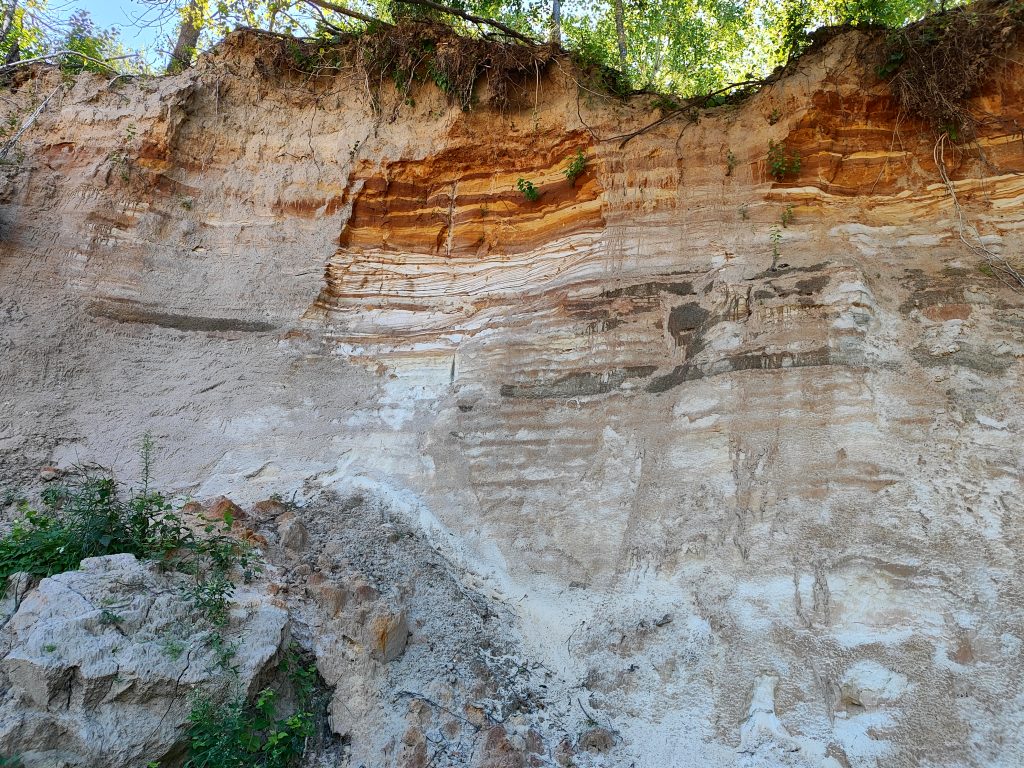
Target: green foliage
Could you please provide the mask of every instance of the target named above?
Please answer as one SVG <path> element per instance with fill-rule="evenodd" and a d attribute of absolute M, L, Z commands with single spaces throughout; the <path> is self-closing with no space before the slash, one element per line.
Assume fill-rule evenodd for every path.
<path fill-rule="evenodd" d="M 895 48 L 891 48 L 887 51 L 885 62 L 876 68 L 876 73 L 880 79 L 888 79 L 897 72 L 906 60 L 907 56 L 905 51 Z"/>
<path fill-rule="evenodd" d="M 185 768 L 289 768 L 298 764 L 307 741 L 314 733 L 316 720 L 314 712 L 318 705 L 316 694 L 317 678 L 315 666 L 302 663 L 295 650 L 291 648 L 282 662 L 282 669 L 287 674 L 293 690 L 296 706 L 292 714 L 279 712 L 279 694 L 270 688 L 262 689 L 251 703 L 237 697 L 223 704 L 204 697 L 195 701 L 189 719 L 189 753 Z"/>
<path fill-rule="evenodd" d="M 620 0 L 625 49 L 620 53 L 616 22 L 616 3 L 596 0 L 568 0 L 562 3 L 561 41 L 584 74 L 580 84 L 586 89 L 624 95 L 637 88 L 685 96 L 705 94 L 731 83 L 763 77 L 812 45 L 820 28 L 847 25 L 882 25 L 896 30 L 931 13 L 961 5 L 963 0 L 664 0 L 658 4 L 640 0 Z M 252 27 L 301 38 L 287 43 L 287 54 L 296 68 L 307 73 L 336 72 L 345 65 L 333 44 L 340 39 L 376 34 L 385 28 L 380 23 L 364 23 L 325 8 L 311 14 L 284 0 L 204 0 L 163 5 L 167 12 L 160 20 L 187 23 L 202 31 L 198 49 L 206 49 L 237 26 Z M 98 28 L 84 11 L 63 18 L 64 6 L 47 7 L 48 0 L 22 0 L 15 13 L 10 34 L 0 42 L 0 53 L 6 54 L 15 46 L 23 58 L 67 47 L 123 71 L 137 70 L 139 65 L 110 60 L 125 50 L 112 31 Z M 443 24 L 480 44 L 503 36 L 494 29 L 431 9 L 390 0 L 365 0 L 352 6 L 387 23 L 398 22 L 437 27 Z M 548 37 L 551 6 L 549 0 L 459 0 L 457 8 L 498 21 L 538 41 Z M 466 109 L 466 86 L 447 62 L 426 75 Z M 64 65 L 70 70 L 103 69 L 101 64 L 70 56 Z M 410 77 L 420 58 L 425 69 L 430 58 L 421 52 L 404 68 Z M 491 77 L 493 64 L 488 55 L 475 63 Z M 894 60 L 880 66 L 880 71 L 892 72 L 901 62 Z M 725 93 L 712 101 L 728 99 Z"/>
<path fill-rule="evenodd" d="M 301 707 L 310 708 L 315 701 L 320 683 L 315 662 L 304 663 L 297 647 L 293 644 L 285 654 L 281 662 L 281 669 L 287 676 L 293 688 L 298 701 Z"/>
<path fill-rule="evenodd" d="M 208 577 L 197 581 L 189 589 L 187 593 L 193 604 L 212 625 L 219 628 L 227 625 L 229 617 L 228 602 L 234 589 L 234 585 L 223 570 L 215 569 Z"/>
<path fill-rule="evenodd" d="M 794 222 L 795 218 L 794 208 L 793 205 L 788 205 L 781 214 L 779 222 L 784 228 L 787 227 Z"/>
<path fill-rule="evenodd" d="M 254 765 L 263 768 L 285 768 L 296 765 L 302 754 L 304 740 L 312 734 L 313 719 L 311 713 L 299 712 L 286 717 L 278 717 L 275 693 L 270 689 L 265 689 L 258 694 L 254 703 L 247 704 L 239 698 L 219 705 L 206 698 L 198 700 L 193 707 L 189 717 L 190 727 L 189 738 L 190 756 L 184 768 L 249 768 Z"/>
<path fill-rule="evenodd" d="M 161 649 L 164 654 L 173 661 L 178 660 L 183 654 L 187 647 L 185 643 L 182 639 L 171 636 L 164 636 L 161 642 Z"/>
<path fill-rule="evenodd" d="M 126 499 L 122 499 L 115 480 L 110 476 L 88 474 L 72 480 L 70 484 L 50 487 L 42 494 L 43 509 L 34 509 L 25 501 L 18 506 L 21 518 L 16 521 L 10 534 L 0 540 L 0 579 L 22 570 L 36 576 L 47 576 L 77 568 L 82 559 L 116 553 L 130 553 L 140 557 L 160 557 L 185 543 L 186 532 L 171 511 L 169 503 L 159 494 L 133 493 Z"/>
<path fill-rule="evenodd" d="M 538 188 L 530 181 L 523 178 L 519 178 L 516 183 L 516 188 L 524 197 L 528 202 L 534 202 L 538 200 L 541 194 Z"/>
<path fill-rule="evenodd" d="M 665 113 L 680 111 L 685 107 L 684 102 L 670 94 L 658 94 L 651 102 L 651 110 L 659 110 Z"/>
<path fill-rule="evenodd" d="M 143 477 L 141 489 L 126 491 L 108 474 L 97 471 L 83 472 L 70 478 L 66 484 L 52 485 L 43 492 L 41 509 L 22 501 L 18 508 L 20 515 L 9 534 L 0 540 L 0 579 L 4 582 L 17 571 L 43 577 L 78 568 L 83 559 L 127 552 L 141 559 L 154 559 L 193 575 L 196 583 L 186 591 L 200 613 L 216 627 L 227 623 L 227 605 L 234 588 L 230 576 L 237 568 L 248 579 L 257 567 L 250 547 L 226 535 L 232 523 L 226 515 L 220 532 L 210 523 L 200 536 L 187 526 L 166 497 L 149 489 L 152 444 L 148 437 L 143 441 Z M 100 624 L 115 625 L 122 619 L 109 610 L 102 611 Z"/>
<path fill-rule="evenodd" d="M 123 621 L 123 617 L 109 610 L 105 609 L 101 611 L 99 623 L 104 626 L 115 626 L 119 624 Z"/>
<path fill-rule="evenodd" d="M 801 159 L 798 153 L 790 151 L 785 145 L 770 141 L 768 146 L 767 161 L 771 176 L 781 182 L 786 176 L 798 174 L 801 168 Z"/>
<path fill-rule="evenodd" d="M 563 30 L 567 46 L 587 61 L 624 69 L 624 79 L 636 86 L 688 97 L 712 92 L 728 84 L 764 76 L 811 46 L 818 28 L 848 25 L 882 25 L 896 29 L 941 9 L 959 5 L 962 0 L 836 0 L 669 0 L 656 4 L 635 0 L 622 0 L 626 50 L 625 62 L 619 61 L 614 3 L 598 3 L 591 0 L 581 0 L 563 5 Z"/>
<path fill-rule="evenodd" d="M 46 0 L 27 0 L 18 4 L 13 16 L 11 26 L 7 36 L 0 43 L 0 53 L 5 61 L 10 57 L 30 58 L 45 53 L 48 47 L 46 41 L 48 9 Z"/>
<path fill-rule="evenodd" d="M 78 10 L 71 17 L 68 23 L 68 31 L 61 44 L 61 48 L 82 54 L 82 56 L 65 56 L 60 67 L 66 72 L 76 74 L 83 71 L 108 72 L 111 68 L 102 63 L 109 55 L 115 55 L 116 43 L 116 34 L 111 30 L 104 30 L 96 27 L 87 11 Z"/>
<path fill-rule="evenodd" d="M 442 69 L 438 64 L 436 59 L 432 59 L 428 65 L 427 71 L 430 78 L 438 88 L 440 90 L 447 95 L 451 95 L 455 90 L 455 85 L 451 80 L 447 72 Z"/>
<path fill-rule="evenodd" d="M 214 632 L 209 639 L 210 647 L 214 654 L 217 667 L 232 674 L 237 674 L 237 668 L 232 665 L 232 660 L 237 654 L 237 646 L 232 643 L 226 643 L 222 635 L 218 632 Z"/>
<path fill-rule="evenodd" d="M 579 149 L 573 157 L 563 172 L 570 184 L 574 185 L 577 178 L 579 178 L 585 171 L 587 163 L 587 159 L 582 149 Z"/>

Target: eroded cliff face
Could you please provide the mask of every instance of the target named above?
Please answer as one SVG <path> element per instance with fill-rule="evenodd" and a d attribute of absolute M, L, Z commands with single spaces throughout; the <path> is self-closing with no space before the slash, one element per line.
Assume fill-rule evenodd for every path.
<path fill-rule="evenodd" d="M 333 727 L 351 738 L 352 765 L 616 765 L 1010 766 L 1024 763 L 1021 447 L 1024 296 L 992 274 L 940 176 L 935 151 L 942 150 L 964 215 L 989 251 L 1016 259 L 1024 223 L 1024 68 L 1012 57 L 998 67 L 973 106 L 991 116 L 972 147 L 956 150 L 899 110 L 873 72 L 868 38 L 850 32 L 800 60 L 794 71 L 742 105 L 669 120 L 625 142 L 621 137 L 656 120 L 647 98 L 624 103 L 577 88 L 568 69 L 557 64 L 510 109 L 461 111 L 427 88 L 409 105 L 387 95 L 376 112 L 357 73 L 308 80 L 273 68 L 275 43 L 237 35 L 190 74 L 134 84 L 85 75 L 53 102 L 19 143 L 24 155 L 7 173 L 1 209 L 0 449 L 7 474 L 29 484 L 41 466 L 89 459 L 131 471 L 137 436 L 149 429 L 161 446 L 159 479 L 201 499 L 224 493 L 241 502 L 297 492 L 314 539 L 303 567 L 289 576 L 294 593 L 320 595 L 359 548 L 330 546 L 354 521 L 396 520 L 436 548 L 406 551 L 392 587 L 410 622 L 409 652 L 347 666 L 342 631 L 320 646 L 321 671 L 336 684 Z M 23 116 L 59 81 L 45 74 L 21 80 L 2 110 Z M 777 181 L 766 158 L 772 141 L 801 163 Z M 586 173 L 570 186 L 561 171 L 579 148 L 588 156 Z M 531 203 L 515 190 L 517 178 L 533 180 L 543 195 Z M 387 537 L 369 547 L 385 563 Z"/>

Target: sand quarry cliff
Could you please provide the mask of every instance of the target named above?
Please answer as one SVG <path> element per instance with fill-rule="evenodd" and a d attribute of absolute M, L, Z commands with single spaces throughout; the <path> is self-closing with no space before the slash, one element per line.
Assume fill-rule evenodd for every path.
<path fill-rule="evenodd" d="M 55 95 L 7 159 L 0 201 L 0 463 L 8 483 L 37 486 L 40 468 L 94 461 L 133 475 L 139 436 L 149 430 L 159 446 L 156 476 L 162 486 L 203 501 L 226 495 L 243 508 L 276 495 L 298 503 L 286 516 L 302 535 L 269 526 L 262 536 L 281 553 L 272 591 L 335 691 L 330 714 L 351 766 L 1016 766 L 1024 763 L 1024 451 L 1024 295 L 987 267 L 992 255 L 1017 258 L 1024 244 L 1024 49 L 1000 62 L 971 105 L 990 116 L 971 145 L 957 148 L 899 109 L 873 69 L 868 35 L 851 31 L 819 46 L 746 102 L 672 118 L 626 141 L 621 138 L 661 117 L 648 96 L 621 101 L 578 86 L 572 68 L 557 62 L 504 108 L 462 109 L 428 86 L 407 101 L 385 88 L 377 103 L 354 71 L 313 78 L 281 68 L 279 42 L 238 32 L 184 75 L 133 82 L 85 73 Z M 57 72 L 20 74 L 0 103 L 15 125 L 61 82 Z M 799 159 L 799 168 L 772 175 L 770 144 Z M 588 161 L 573 185 L 562 171 L 579 149 Z M 542 192 L 529 202 L 515 188 L 522 177 Z"/>

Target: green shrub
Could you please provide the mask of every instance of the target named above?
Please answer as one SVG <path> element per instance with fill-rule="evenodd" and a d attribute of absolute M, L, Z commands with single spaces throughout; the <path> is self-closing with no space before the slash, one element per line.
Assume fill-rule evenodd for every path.
<path fill-rule="evenodd" d="M 782 144 L 777 144 L 770 140 L 768 149 L 767 160 L 771 175 L 779 181 L 787 176 L 799 173 L 801 166 L 801 159 L 798 153 L 791 152 Z"/>
<path fill-rule="evenodd" d="M 239 697 L 219 705 L 209 698 L 200 698 L 194 703 L 189 719 L 189 753 L 185 768 L 289 768 L 296 765 L 302 756 L 308 739 L 313 736 L 316 728 L 315 711 L 325 703 L 317 697 L 317 675 L 315 665 L 302 663 L 296 650 L 292 647 L 282 661 L 281 668 L 291 683 L 296 704 L 295 711 L 290 714 L 279 713 L 278 694 L 272 689 L 266 688 L 259 692 L 253 702 L 249 703 Z"/>
<path fill-rule="evenodd" d="M 576 153 L 568 165 L 564 170 L 564 174 L 571 185 L 574 185 L 577 178 L 583 174 L 586 168 L 587 160 L 584 153 L 581 148 Z"/>
<path fill-rule="evenodd" d="M 196 702 L 190 714 L 190 756 L 184 768 L 248 768 L 253 765 L 265 768 L 287 768 L 295 765 L 302 754 L 304 742 L 313 732 L 313 717 L 311 712 L 299 712 L 280 719 L 277 715 L 276 695 L 272 689 L 263 689 L 251 705 L 237 698 L 225 704 L 217 705 L 209 699 L 202 699 Z"/>
<path fill-rule="evenodd" d="M 536 186 L 530 181 L 520 177 L 517 181 L 516 186 L 518 190 L 528 202 L 534 202 L 538 200 L 540 196 L 540 192 Z"/>
<path fill-rule="evenodd" d="M 110 476 L 87 475 L 72 480 L 71 484 L 48 488 L 42 495 L 43 509 L 34 509 L 25 501 L 18 505 L 22 517 L 15 522 L 12 531 L 0 541 L 0 578 L 4 579 L 17 572 L 26 572 L 35 576 L 47 576 L 77 568 L 83 559 L 118 553 L 129 553 L 141 558 L 161 558 L 175 549 L 193 544 L 191 533 L 182 524 L 163 495 L 148 492 L 134 493 L 126 500 L 122 498 L 115 480 Z"/>
<path fill-rule="evenodd" d="M 150 442 L 143 442 L 144 477 L 141 490 L 124 491 L 110 474 L 97 471 L 83 472 L 62 485 L 49 487 L 42 494 L 42 507 L 38 510 L 24 500 L 18 505 L 20 515 L 9 534 L 0 539 L 0 584 L 5 583 L 13 573 L 24 572 L 36 577 L 45 577 L 78 568 L 83 559 L 122 553 L 132 554 L 141 560 L 159 560 L 167 566 L 195 576 L 195 585 L 186 591 L 199 611 L 216 627 L 227 623 L 227 604 L 234 587 L 230 575 L 235 568 L 241 568 L 248 579 L 257 567 L 250 546 L 224 534 L 231 528 L 231 516 L 226 514 L 221 533 L 210 523 L 201 536 L 186 526 L 166 497 L 149 489 Z M 105 611 L 101 621 L 115 624 L 113 612 Z"/>
<path fill-rule="evenodd" d="M 199 580 L 187 590 L 187 594 L 193 604 L 213 626 L 219 627 L 227 626 L 229 618 L 228 603 L 235 586 L 224 571 L 215 568 L 206 578 Z"/>

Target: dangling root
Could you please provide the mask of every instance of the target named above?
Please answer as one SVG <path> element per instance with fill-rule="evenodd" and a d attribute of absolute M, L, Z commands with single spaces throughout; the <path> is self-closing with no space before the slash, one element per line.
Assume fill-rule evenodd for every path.
<path fill-rule="evenodd" d="M 900 108 L 929 122 L 935 129 L 949 134 L 956 140 L 972 137 L 979 122 L 967 108 L 967 101 L 988 74 L 992 66 L 1015 41 L 1024 25 L 1024 7 L 1013 0 L 981 0 L 946 12 L 932 15 L 890 34 L 885 62 L 880 68 L 881 74 L 891 74 L 890 86 Z"/>
<path fill-rule="evenodd" d="M 985 245 L 976 227 L 971 223 L 958 199 L 954 185 L 948 174 L 944 159 L 945 144 L 948 137 L 944 132 L 936 142 L 933 149 L 933 157 L 942 180 L 950 196 L 956 217 L 960 241 L 972 251 L 983 258 L 1001 281 L 1016 288 L 1024 288 L 1024 276 L 1004 258 Z"/>

